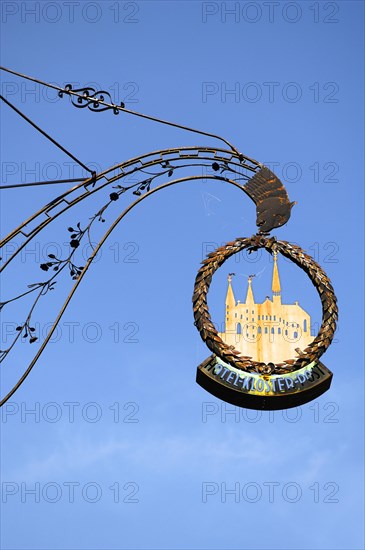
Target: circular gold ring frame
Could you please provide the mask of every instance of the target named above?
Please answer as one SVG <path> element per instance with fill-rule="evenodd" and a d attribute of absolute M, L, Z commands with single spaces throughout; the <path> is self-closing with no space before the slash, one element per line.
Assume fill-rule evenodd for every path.
<path fill-rule="evenodd" d="M 234 367 L 247 372 L 254 372 L 268 374 L 281 374 L 298 370 L 313 362 L 317 362 L 329 346 L 333 338 L 338 317 L 337 300 L 329 278 L 317 262 L 298 246 L 285 241 L 277 241 L 274 237 L 268 238 L 260 235 L 256 235 L 249 238 L 239 238 L 217 249 L 208 255 L 198 273 L 195 282 L 193 298 L 193 304 L 195 324 L 209 349 L 222 360 Z M 294 359 L 287 359 L 280 363 L 265 363 L 252 360 L 251 357 L 241 355 L 233 346 L 228 346 L 219 336 L 211 320 L 207 302 L 207 297 L 213 274 L 228 258 L 246 248 L 249 252 L 262 248 L 272 253 L 280 253 L 292 261 L 305 271 L 316 288 L 322 303 L 322 324 L 316 337 L 305 349 L 298 352 L 298 357 Z"/>

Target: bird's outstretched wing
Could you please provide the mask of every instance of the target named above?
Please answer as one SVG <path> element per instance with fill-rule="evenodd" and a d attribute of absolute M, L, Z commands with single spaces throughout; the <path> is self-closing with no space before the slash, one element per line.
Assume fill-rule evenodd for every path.
<path fill-rule="evenodd" d="M 289 198 L 286 189 L 278 177 L 266 167 L 262 167 L 244 186 L 244 190 L 258 206 L 264 200 L 272 198 L 279 198 L 283 200 L 283 202 L 289 202 Z"/>
<path fill-rule="evenodd" d="M 246 193 L 256 204 L 256 224 L 259 228 L 259 233 L 267 234 L 273 229 L 282 226 L 289 220 L 292 208 L 295 202 L 290 202 L 286 189 L 278 177 L 266 167 L 262 167 L 242 188 Z"/>

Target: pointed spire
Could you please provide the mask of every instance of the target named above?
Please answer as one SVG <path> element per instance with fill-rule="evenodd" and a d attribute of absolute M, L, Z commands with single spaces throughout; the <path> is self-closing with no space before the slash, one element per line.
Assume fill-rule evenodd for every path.
<path fill-rule="evenodd" d="M 230 308 L 235 307 L 236 303 L 232 287 L 231 283 L 232 279 L 232 276 L 236 274 L 233 273 L 230 273 L 228 276 L 228 286 L 226 298 L 226 306 L 229 306 Z"/>
<path fill-rule="evenodd" d="M 248 304 L 248 303 L 253 304 L 254 302 L 254 298 L 252 288 L 252 281 L 253 275 L 250 275 L 248 278 L 248 286 L 245 303 Z"/>
<path fill-rule="evenodd" d="M 277 252 L 274 251 L 273 255 L 274 259 L 273 273 L 272 282 L 272 291 L 274 296 L 279 296 L 281 293 L 281 287 L 278 269 L 277 262 Z"/>

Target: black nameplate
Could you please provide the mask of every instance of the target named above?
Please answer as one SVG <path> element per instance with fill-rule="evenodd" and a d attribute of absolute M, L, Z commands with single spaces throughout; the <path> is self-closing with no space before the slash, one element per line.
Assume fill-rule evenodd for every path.
<path fill-rule="evenodd" d="M 320 362 L 310 364 L 302 369 L 287 374 L 275 375 L 265 375 L 244 372 L 225 363 L 213 354 L 197 368 L 197 383 L 207 391 L 218 398 L 237 406 L 244 408 L 260 410 L 279 410 L 299 406 L 316 398 L 329 389 L 332 379 L 332 372 Z"/>

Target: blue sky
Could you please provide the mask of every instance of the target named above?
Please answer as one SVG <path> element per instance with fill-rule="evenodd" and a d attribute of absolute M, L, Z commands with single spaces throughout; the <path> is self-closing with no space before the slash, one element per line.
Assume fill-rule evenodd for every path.
<path fill-rule="evenodd" d="M 210 354 L 193 325 L 191 298 L 195 274 L 208 248 L 255 232 L 255 207 L 237 189 L 219 182 L 191 182 L 160 192 L 137 207 L 118 227 L 104 247 L 101 259 L 92 266 L 61 322 L 57 342 L 50 343 L 24 385 L 1 412 L 2 549 L 363 549 L 363 316 L 363 133 L 363 3 L 355 2 L 245 2 L 140 2 L 3 2 L 2 7 L 2 65 L 56 84 L 91 85 L 108 90 L 115 101 L 124 100 L 128 108 L 222 135 L 246 155 L 269 165 L 285 183 L 291 200 L 297 201 L 289 224 L 273 233 L 279 238 L 298 243 L 318 260 L 331 278 L 339 300 L 340 318 L 336 340 L 322 360 L 335 373 L 331 390 L 312 403 L 285 413 L 240 411 L 213 398 L 195 383 L 196 366 Z M 71 107 L 68 100 L 4 73 L 1 92 L 84 162 L 100 170 L 152 150 L 188 145 L 219 145 L 214 140 L 125 115 L 97 114 Z M 78 178 L 84 173 L 4 105 L 2 109 L 2 183 L 7 184 L 68 177 L 72 168 Z M 2 280 L 2 294 L 6 299 L 40 278 L 39 266 L 50 243 L 66 252 L 67 225 L 88 221 L 95 205 L 82 204 L 38 238 Z M 227 274 L 236 271 L 235 292 L 243 300 L 246 287 L 245 274 L 266 269 L 253 288 L 261 300 L 270 290 L 271 264 L 264 255 L 256 262 L 244 256 L 227 262 L 216 274 L 209 297 L 213 320 L 223 321 Z M 1 191 L 2 236 L 68 186 Z M 299 299 L 315 320 L 320 320 L 320 302 L 307 277 L 282 258 L 279 264 L 285 301 Z M 34 348 L 22 342 L 11 361 L 2 365 L 5 381 L 22 369 Z M 6 340 L 22 318 L 21 305 L 3 312 L 2 337 Z M 45 332 L 56 311 L 46 302 L 39 309 L 37 330 Z M 124 196 L 107 216 L 110 223 L 131 197 Z M 72 281 L 65 281 L 54 294 L 62 300 Z"/>

